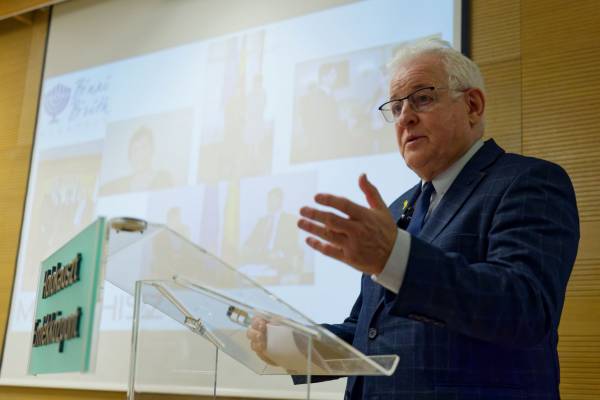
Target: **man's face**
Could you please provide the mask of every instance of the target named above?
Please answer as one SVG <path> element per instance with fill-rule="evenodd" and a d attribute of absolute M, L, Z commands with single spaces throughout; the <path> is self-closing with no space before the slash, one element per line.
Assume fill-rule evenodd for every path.
<path fill-rule="evenodd" d="M 475 132 L 469 118 L 469 106 L 464 94 L 456 98 L 451 97 L 457 93 L 447 90 L 436 90 L 437 96 L 437 101 L 428 111 L 416 112 L 411 108 L 407 101 L 403 102 L 402 112 L 399 119 L 395 124 L 395 128 L 400 151 L 407 165 L 424 180 L 429 181 L 445 170 L 467 151 L 480 134 Z M 439 88 L 448 88 L 448 77 L 441 60 L 436 55 L 423 55 L 404 63 L 398 70 L 390 85 L 390 99 L 405 97 L 420 88 L 432 86 Z"/>

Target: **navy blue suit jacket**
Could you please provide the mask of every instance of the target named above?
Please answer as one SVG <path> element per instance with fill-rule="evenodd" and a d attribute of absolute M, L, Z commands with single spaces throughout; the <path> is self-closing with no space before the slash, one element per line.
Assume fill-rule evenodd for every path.
<path fill-rule="evenodd" d="M 502 399 L 558 399 L 559 369 L 557 350 L 557 330 L 563 305 L 567 282 L 575 259 L 579 238 L 579 224 L 574 192 L 569 178 L 562 168 L 550 162 L 504 152 L 493 140 L 488 140 L 466 165 L 430 216 L 418 237 L 413 237 L 405 277 L 398 296 L 389 292 L 384 302 L 385 289 L 363 274 L 360 294 L 348 318 L 341 324 L 324 326 L 367 355 L 396 354 L 400 356 L 399 366 L 392 377 L 362 377 L 358 386 L 356 377 L 348 377 L 346 397 L 372 399 Z M 400 218 L 404 201 L 412 197 L 417 185 L 389 206 L 395 218 Z"/>

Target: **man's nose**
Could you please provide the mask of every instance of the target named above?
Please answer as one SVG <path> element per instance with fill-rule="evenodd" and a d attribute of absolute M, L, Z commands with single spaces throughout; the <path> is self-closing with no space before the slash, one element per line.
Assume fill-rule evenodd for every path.
<path fill-rule="evenodd" d="M 400 113 L 395 117 L 395 123 L 400 126 L 408 126 L 416 123 L 418 119 L 418 116 L 408 101 L 403 101 Z"/>

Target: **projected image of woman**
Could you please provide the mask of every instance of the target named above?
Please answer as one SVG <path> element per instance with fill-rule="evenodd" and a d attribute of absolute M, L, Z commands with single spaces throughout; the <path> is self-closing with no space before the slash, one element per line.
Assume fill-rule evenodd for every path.
<path fill-rule="evenodd" d="M 104 195 L 125 192 L 132 192 L 150 190 L 158 190 L 173 186 L 173 180 L 170 172 L 165 170 L 156 170 L 154 166 L 155 148 L 153 130 L 145 126 L 140 126 L 134 133 L 129 141 L 128 152 L 128 161 L 131 172 L 130 174 L 107 183 L 101 187 L 100 194 Z"/>

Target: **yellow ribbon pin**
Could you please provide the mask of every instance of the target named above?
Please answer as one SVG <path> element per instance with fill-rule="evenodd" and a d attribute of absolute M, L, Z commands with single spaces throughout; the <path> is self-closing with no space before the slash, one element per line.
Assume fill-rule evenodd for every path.
<path fill-rule="evenodd" d="M 406 209 L 408 205 L 408 200 L 404 200 L 403 207 L 403 209 Z"/>

